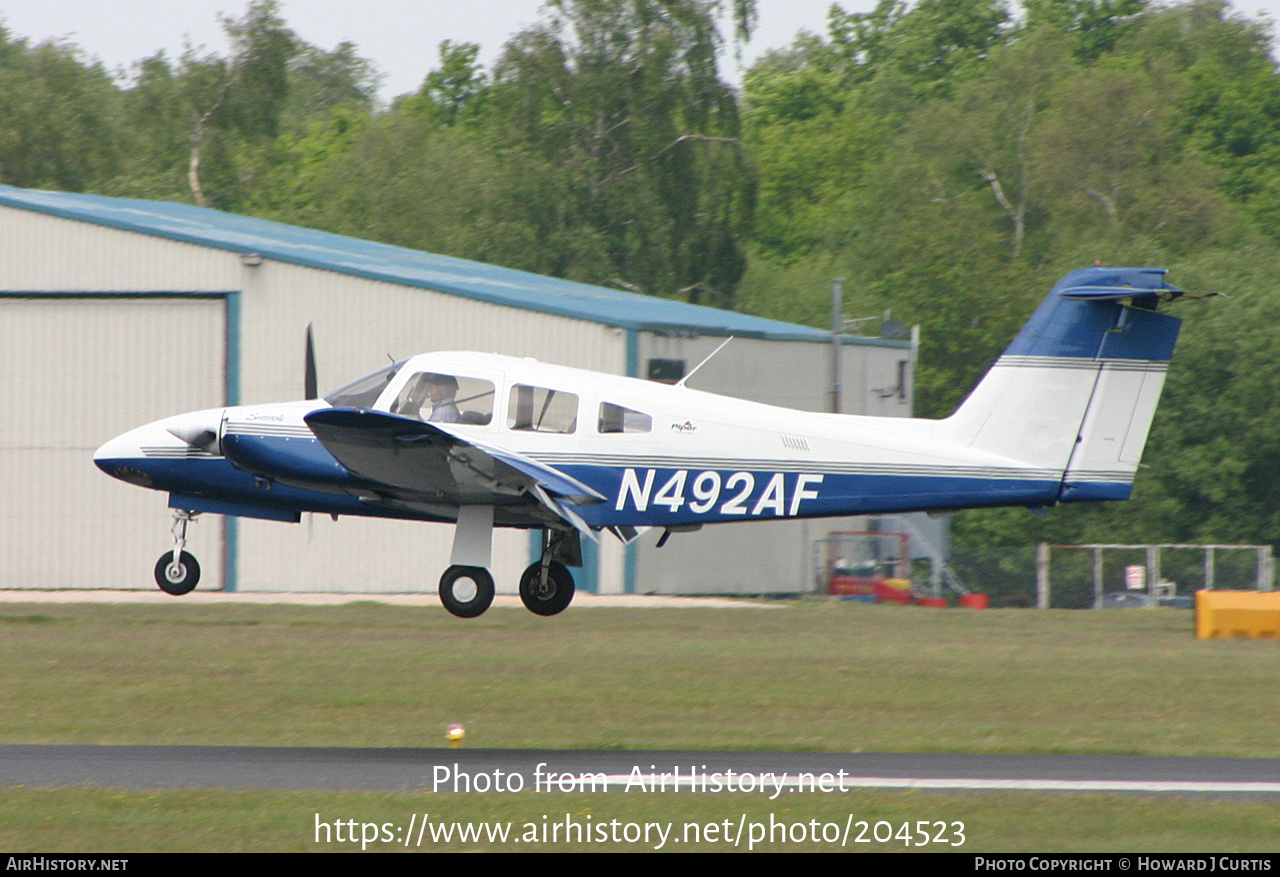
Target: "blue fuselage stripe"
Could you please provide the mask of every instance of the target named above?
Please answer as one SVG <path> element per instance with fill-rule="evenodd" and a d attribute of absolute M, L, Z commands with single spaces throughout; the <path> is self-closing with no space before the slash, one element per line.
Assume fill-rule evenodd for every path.
<path fill-rule="evenodd" d="M 835 474 L 732 470 L 636 469 L 574 465 L 561 468 L 611 499 L 605 504 L 577 506 L 587 523 L 598 527 L 620 525 L 653 526 L 835 516 L 963 507 L 1053 504 L 1061 487 L 1059 480 L 877 474 Z"/>
<path fill-rule="evenodd" d="M 1133 486 L 1131 482 L 1085 482 L 1073 481 L 1069 479 L 1063 486 L 1058 502 L 1120 501 L 1129 499 L 1131 495 Z"/>
<path fill-rule="evenodd" d="M 891 466 L 880 472 L 831 472 L 757 469 L 646 467 L 579 463 L 558 465 L 555 469 L 601 493 L 606 502 L 573 506 L 591 526 L 660 526 L 1018 505 L 1041 506 L 1064 502 L 1125 499 L 1131 490 L 1130 481 L 1063 481 L 1040 473 L 1003 472 L 952 474 L 893 471 Z M 184 496 L 207 498 L 205 510 L 252 516 L 280 519 L 286 510 L 350 515 L 391 516 L 425 520 L 441 520 L 433 514 L 370 504 L 355 494 L 369 487 L 353 477 L 316 439 L 236 434 L 223 438 L 228 457 L 191 458 L 155 457 L 97 461 L 107 473 L 120 466 L 147 473 L 155 488 Z M 539 523 L 530 497 L 530 526 Z"/>

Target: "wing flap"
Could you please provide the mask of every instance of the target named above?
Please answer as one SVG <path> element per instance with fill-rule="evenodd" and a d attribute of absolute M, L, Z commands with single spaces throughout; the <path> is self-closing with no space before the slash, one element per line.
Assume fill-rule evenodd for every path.
<path fill-rule="evenodd" d="M 604 496 L 590 487 L 558 470 L 512 451 L 454 436 L 457 440 L 491 457 L 499 463 L 506 465 L 538 483 L 549 492 L 577 504 L 590 505 L 607 501 Z"/>

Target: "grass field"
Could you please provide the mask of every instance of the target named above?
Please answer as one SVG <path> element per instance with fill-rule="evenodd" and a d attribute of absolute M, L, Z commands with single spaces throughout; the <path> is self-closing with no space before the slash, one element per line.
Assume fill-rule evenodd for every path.
<path fill-rule="evenodd" d="M 321 834 L 317 844 L 316 821 L 355 820 L 355 838 L 362 837 L 362 823 L 404 828 L 427 812 L 431 825 L 449 829 L 455 822 L 478 826 L 509 825 L 505 843 L 483 834 L 479 840 L 435 839 L 426 831 L 422 843 L 371 841 L 368 852 L 462 850 L 555 851 L 657 850 L 661 838 L 654 831 L 648 840 L 587 842 L 578 837 L 541 840 L 543 826 L 571 819 L 580 825 L 612 822 L 675 824 L 662 851 L 718 851 L 1023 852 L 1275 852 L 1280 831 L 1280 805 L 1151 797 L 1029 793 L 939 794 L 920 792 L 857 792 L 829 797 L 807 797 L 782 806 L 747 795 L 657 796 L 618 793 L 590 795 L 456 795 L 195 790 L 142 793 L 92 789 L 0 790 L 0 847 L 9 852 L 157 851 L 360 852 L 363 844 Z M 843 827 L 848 819 L 867 822 L 866 842 L 855 842 L 860 829 L 855 826 L 847 843 L 775 838 L 752 845 L 746 830 L 736 846 L 722 837 L 706 838 L 706 825 L 735 824 L 742 816 L 758 825 L 810 823 Z M 908 845 L 896 838 L 877 843 L 872 833 L 879 822 L 881 839 L 919 821 L 947 823 L 945 839 L 959 844 Z M 539 842 L 516 841 L 532 824 L 538 830 Z M 685 822 L 697 824 L 704 833 L 684 832 Z"/>
<path fill-rule="evenodd" d="M 1191 613 L 1166 610 L 1113 612 L 951 611 L 800 601 L 767 611 L 681 609 L 572 611 L 551 620 L 500 608 L 469 622 L 431 611 L 361 603 L 340 607 L 163 605 L 10 605 L 0 608 L 0 743 L 37 743 L 440 746 L 449 723 L 465 723 L 470 747 L 761 749 L 1280 756 L 1274 683 L 1280 676 L 1280 642 L 1263 640 L 1194 640 Z M 401 821 L 429 809 L 457 819 L 542 818 L 547 796 L 455 797 L 163 791 L 147 796 L 98 790 L 20 790 L 0 791 L 0 843 L 9 849 L 312 849 L 312 815 L 324 811 L 360 821 Z M 883 792 L 804 800 L 804 818 L 879 818 L 880 811 L 968 822 L 968 849 L 1274 849 L 1280 836 L 1280 806 L 1268 803 L 1227 803 L 1114 796 L 952 795 Z M 667 796 L 648 806 L 616 794 L 586 797 L 573 807 L 620 814 L 625 807 L 653 806 L 677 821 L 694 805 L 735 815 L 762 802 Z M 179 827 L 184 812 L 200 830 Z"/>

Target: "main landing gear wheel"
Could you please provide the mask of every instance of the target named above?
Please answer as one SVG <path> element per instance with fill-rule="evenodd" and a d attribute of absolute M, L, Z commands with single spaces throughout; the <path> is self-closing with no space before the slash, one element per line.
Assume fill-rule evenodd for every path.
<path fill-rule="evenodd" d="M 552 559 L 548 565 L 545 584 L 542 580 L 543 565 L 541 561 L 530 565 L 521 576 L 519 590 L 522 601 L 527 609 L 541 616 L 551 616 L 559 613 L 569 606 L 574 596 L 575 587 L 572 575 L 564 564 Z"/>
<path fill-rule="evenodd" d="M 157 561 L 154 572 L 156 582 L 161 589 L 170 595 L 177 596 L 185 595 L 195 588 L 200 578 L 200 567 L 193 555 L 181 550 L 177 564 L 172 551 L 166 551 Z"/>
<path fill-rule="evenodd" d="M 484 613 L 492 603 L 495 591 L 492 577 L 485 568 L 454 565 L 447 569 L 440 581 L 439 594 L 442 604 L 453 615 L 463 618 L 474 618 Z"/>

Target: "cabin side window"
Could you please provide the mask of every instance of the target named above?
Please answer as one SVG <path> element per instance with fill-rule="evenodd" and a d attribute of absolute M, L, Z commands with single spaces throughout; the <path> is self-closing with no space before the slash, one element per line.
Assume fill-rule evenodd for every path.
<path fill-rule="evenodd" d="M 604 434 L 624 434 L 647 433 L 651 432 L 652 426 L 652 419 L 649 415 L 614 404 L 605 402 L 600 404 L 598 423 L 598 432 Z"/>
<path fill-rule="evenodd" d="M 390 409 L 392 413 L 429 422 L 469 425 L 487 425 L 492 421 L 495 393 L 494 384 L 487 380 L 459 375 L 425 372 L 412 377 L 404 386 Z"/>
<path fill-rule="evenodd" d="M 578 400 L 577 395 L 552 389 L 516 384 L 511 390 L 507 414 L 507 426 L 513 430 L 549 433 L 570 434 L 576 431 Z"/>

